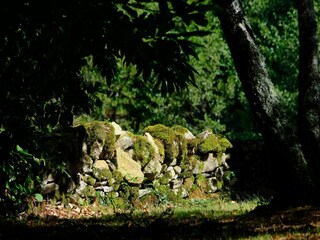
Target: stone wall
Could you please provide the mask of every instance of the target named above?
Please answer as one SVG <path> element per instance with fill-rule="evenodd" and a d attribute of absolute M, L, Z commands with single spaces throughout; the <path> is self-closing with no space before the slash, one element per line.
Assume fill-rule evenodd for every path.
<path fill-rule="evenodd" d="M 75 202 L 91 201 L 95 199 L 129 202 L 139 201 L 151 195 L 157 202 L 165 197 L 169 199 L 191 197 L 199 197 L 216 192 L 222 188 L 225 174 L 229 167 L 226 161 L 229 157 L 227 150 L 232 147 L 230 142 L 225 138 L 207 130 L 195 136 L 187 129 L 180 126 L 168 127 L 160 124 L 147 127 L 142 135 L 136 135 L 123 129 L 116 123 L 93 121 L 75 127 L 73 133 L 73 149 L 66 155 L 71 157 L 66 162 L 66 168 L 70 176 L 61 178 L 55 169 L 47 169 L 44 173 L 40 191 L 44 195 L 48 194 L 58 199 L 67 196 Z"/>

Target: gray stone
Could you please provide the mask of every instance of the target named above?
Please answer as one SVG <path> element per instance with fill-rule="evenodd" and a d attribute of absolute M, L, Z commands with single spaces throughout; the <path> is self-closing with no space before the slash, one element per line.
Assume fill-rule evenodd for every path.
<path fill-rule="evenodd" d="M 133 147 L 134 142 L 133 141 L 132 137 L 128 136 L 129 135 L 125 133 L 122 133 L 118 140 L 117 140 L 115 144 L 116 148 L 121 148 L 122 150 L 126 150 Z"/>
<path fill-rule="evenodd" d="M 148 178 L 150 180 L 154 180 L 161 172 L 162 167 L 161 163 L 157 160 L 155 159 L 153 159 L 144 167 L 143 172 L 146 178 Z"/>
<path fill-rule="evenodd" d="M 90 154 L 89 154 L 92 159 L 94 160 L 98 160 L 101 153 L 102 153 L 103 149 L 103 143 L 99 142 L 101 141 L 95 140 L 97 141 L 94 141 L 90 147 Z"/>
<path fill-rule="evenodd" d="M 194 164 L 192 166 L 192 173 L 194 174 L 198 174 L 202 173 L 204 165 L 204 162 L 203 161 L 195 160 L 194 159 Z"/>
<path fill-rule="evenodd" d="M 183 169 L 179 166 L 174 166 L 174 169 L 176 174 L 180 174 L 182 170 Z"/>
<path fill-rule="evenodd" d="M 179 179 L 175 179 L 171 181 L 170 184 L 170 188 L 173 189 L 177 189 L 182 187 L 183 183 L 183 181 Z"/>
<path fill-rule="evenodd" d="M 171 166 L 169 166 L 166 171 L 166 176 L 168 176 L 169 180 L 176 179 L 178 176 L 175 172 L 173 167 Z"/>
<path fill-rule="evenodd" d="M 116 137 L 117 136 L 120 136 L 123 131 L 121 127 L 116 123 L 115 122 L 111 122 L 111 124 L 114 128 Z"/>
<path fill-rule="evenodd" d="M 53 182 L 49 183 L 48 183 L 41 186 L 41 190 L 40 193 L 44 195 L 48 194 L 55 191 L 59 189 L 59 185 Z"/>
<path fill-rule="evenodd" d="M 152 190 L 150 189 L 140 189 L 138 192 L 139 198 L 140 198 L 152 192 Z"/>
<path fill-rule="evenodd" d="M 187 128 L 187 132 L 184 134 L 184 138 L 188 140 L 190 140 L 196 138 Z"/>
<path fill-rule="evenodd" d="M 89 173 L 92 172 L 92 167 L 93 161 L 91 157 L 87 154 L 86 154 L 82 157 L 81 161 L 82 163 L 82 167 L 81 167 L 83 172 L 85 173 Z"/>
<path fill-rule="evenodd" d="M 203 174 L 205 172 L 211 172 L 215 170 L 219 165 L 218 159 L 213 156 L 213 153 L 209 153 L 206 161 L 204 161 L 204 165 L 202 170 Z"/>
<path fill-rule="evenodd" d="M 95 190 L 102 190 L 104 193 L 108 193 L 113 191 L 113 187 L 107 186 L 98 186 L 100 187 L 95 187 Z"/>

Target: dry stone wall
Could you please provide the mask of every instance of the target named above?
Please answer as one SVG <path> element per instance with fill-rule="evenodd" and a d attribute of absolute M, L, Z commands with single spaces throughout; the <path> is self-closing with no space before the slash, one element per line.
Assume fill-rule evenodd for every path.
<path fill-rule="evenodd" d="M 62 181 L 57 179 L 54 169 L 50 169 L 45 172 L 41 186 L 41 194 L 51 194 L 58 198 L 67 194 L 74 201 L 79 202 L 97 199 L 104 200 L 108 199 L 117 202 L 139 201 L 147 197 L 153 197 L 157 202 L 166 199 L 182 198 L 213 193 L 222 188 L 224 175 L 229 168 L 227 162 L 229 156 L 227 152 L 233 145 L 224 137 L 207 130 L 195 136 L 187 129 L 180 126 L 168 127 L 160 124 L 147 127 L 142 135 L 136 135 L 123 129 L 116 123 L 93 121 L 74 127 L 78 145 L 74 154 L 75 158 L 67 164 L 67 169 L 70 173 L 70 177 Z"/>

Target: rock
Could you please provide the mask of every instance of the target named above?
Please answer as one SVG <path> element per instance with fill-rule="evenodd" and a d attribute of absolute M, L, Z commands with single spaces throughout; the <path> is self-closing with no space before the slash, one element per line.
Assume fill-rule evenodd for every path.
<path fill-rule="evenodd" d="M 146 178 L 148 178 L 150 180 L 154 180 L 161 172 L 162 167 L 160 162 L 158 160 L 154 159 L 152 159 L 145 167 L 143 170 L 143 172 Z"/>
<path fill-rule="evenodd" d="M 169 166 L 166 171 L 166 175 L 168 176 L 169 180 L 177 178 L 178 176 L 175 172 L 173 167 L 171 166 Z"/>
<path fill-rule="evenodd" d="M 120 148 L 116 148 L 116 163 L 117 169 L 123 176 L 126 181 L 133 184 L 140 184 L 143 182 L 144 176 L 143 172 L 141 170 L 141 165 L 128 156 L 129 155 Z"/>
<path fill-rule="evenodd" d="M 86 174 L 85 174 L 82 179 L 82 180 L 88 184 L 89 185 L 94 186 L 96 182 L 96 179 L 91 176 L 92 175 Z"/>
<path fill-rule="evenodd" d="M 226 168 L 224 169 L 229 169 L 229 166 L 226 161 L 230 158 L 230 155 L 228 154 L 223 153 L 221 159 L 221 164 Z"/>
<path fill-rule="evenodd" d="M 126 133 L 122 133 L 118 140 L 116 141 L 115 146 L 117 148 L 121 148 L 122 150 L 126 150 L 133 147 L 134 142 L 133 141 L 132 137 L 131 137 Z"/>
<path fill-rule="evenodd" d="M 93 161 L 89 155 L 87 154 L 86 154 L 82 157 L 81 162 L 82 162 L 82 166 L 81 168 L 84 173 L 91 173 L 92 171 L 92 167 Z"/>
<path fill-rule="evenodd" d="M 139 198 L 140 198 L 152 192 L 152 189 L 140 189 L 138 192 L 138 194 Z"/>
<path fill-rule="evenodd" d="M 203 171 L 204 163 L 203 161 L 195 160 L 193 160 L 192 169 L 192 173 L 195 174 L 199 174 Z"/>
<path fill-rule="evenodd" d="M 183 134 L 185 135 L 183 135 L 184 137 L 184 138 L 188 140 L 195 139 L 196 138 L 187 128 L 187 132 Z"/>
<path fill-rule="evenodd" d="M 179 166 L 175 166 L 173 167 L 176 174 L 180 174 L 182 170 L 183 169 Z"/>
<path fill-rule="evenodd" d="M 109 166 L 106 161 L 102 160 L 97 160 L 93 165 L 93 176 L 98 180 L 106 180 L 111 178 L 112 176 L 112 174 L 109 168 Z"/>
<path fill-rule="evenodd" d="M 41 186 L 41 191 L 39 192 L 43 195 L 45 195 L 53 192 L 59 189 L 59 185 L 53 182 L 52 183 L 48 183 Z"/>
<path fill-rule="evenodd" d="M 76 187 L 76 185 L 74 181 L 72 180 L 71 180 L 68 182 L 67 193 L 73 193 L 75 191 Z"/>
<path fill-rule="evenodd" d="M 201 172 L 203 173 L 207 172 L 211 172 L 215 170 L 219 165 L 218 159 L 213 156 L 213 153 L 209 153 L 208 155 L 207 153 L 207 160 L 205 161 L 204 162 L 203 168 Z"/>
<path fill-rule="evenodd" d="M 106 160 L 106 161 L 108 165 L 111 170 L 111 171 L 115 171 L 116 169 L 116 165 L 115 167 L 114 163 L 109 160 Z"/>
<path fill-rule="evenodd" d="M 114 128 L 116 137 L 117 136 L 120 136 L 123 131 L 121 127 L 116 123 L 115 122 L 111 122 L 111 124 Z"/>
<path fill-rule="evenodd" d="M 95 190 L 102 190 L 104 193 L 108 193 L 113 191 L 113 187 L 107 186 L 98 186 L 100 187 L 95 187 Z"/>
<path fill-rule="evenodd" d="M 164 161 L 164 157 L 161 157 L 160 152 L 159 154 L 159 149 L 157 145 L 154 140 L 154 138 L 148 133 L 143 134 L 145 135 L 148 141 L 154 149 L 154 158 L 160 162 L 161 163 L 165 162 Z"/>
<path fill-rule="evenodd" d="M 177 189 L 182 187 L 183 183 L 183 181 L 179 179 L 175 179 L 171 181 L 170 184 L 170 188 L 173 189 Z"/>

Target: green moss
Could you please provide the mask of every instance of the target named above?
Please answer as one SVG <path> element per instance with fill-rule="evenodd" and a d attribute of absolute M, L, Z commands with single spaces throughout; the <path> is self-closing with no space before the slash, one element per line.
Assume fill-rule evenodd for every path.
<path fill-rule="evenodd" d="M 220 144 L 223 152 L 224 151 L 227 150 L 225 149 L 231 148 L 233 147 L 229 140 L 227 140 L 227 139 L 223 137 L 219 137 Z"/>
<path fill-rule="evenodd" d="M 116 183 L 118 183 L 122 182 L 124 178 L 122 174 L 117 170 L 116 170 L 112 172 L 112 176 L 115 180 Z"/>
<path fill-rule="evenodd" d="M 203 170 L 204 166 L 204 162 L 200 160 L 200 156 L 196 155 L 193 155 L 188 157 L 188 161 L 191 167 L 191 169 L 197 169 L 200 173 Z"/>
<path fill-rule="evenodd" d="M 159 178 L 159 181 L 160 185 L 168 185 L 170 180 L 171 180 L 166 172 L 162 177 Z"/>
<path fill-rule="evenodd" d="M 196 138 L 191 139 L 187 140 L 187 155 L 190 156 L 194 155 L 198 146 L 200 143 L 200 139 Z"/>
<path fill-rule="evenodd" d="M 144 133 L 148 132 L 155 138 L 160 140 L 163 144 L 164 146 L 165 158 L 165 162 L 172 162 L 178 155 L 178 150 L 174 145 L 175 137 L 175 133 L 172 129 L 160 124 L 148 127 L 144 129 Z"/>
<path fill-rule="evenodd" d="M 114 156 L 115 148 L 115 143 L 116 139 L 115 132 L 113 125 L 110 123 L 106 123 L 105 121 L 106 130 L 106 134 L 105 143 L 103 148 L 103 152 L 105 156 L 103 157 L 106 159 L 112 158 Z"/>
<path fill-rule="evenodd" d="M 148 127 L 144 129 L 145 134 L 147 132 L 151 134 L 155 139 L 159 139 L 162 143 L 164 147 L 165 161 L 166 163 L 170 163 L 176 158 L 178 158 L 178 160 L 184 160 L 185 157 L 187 152 L 187 144 L 186 140 L 181 132 L 182 127 L 174 126 L 176 127 L 170 128 L 160 124 Z M 176 129 L 177 131 L 174 130 Z"/>
<path fill-rule="evenodd" d="M 169 185 L 159 185 L 155 187 L 155 192 L 154 192 L 158 199 L 160 203 L 174 202 L 175 203 L 179 202 L 182 198 L 182 191 L 171 189 Z"/>
<path fill-rule="evenodd" d="M 120 190 L 119 192 L 119 196 L 128 202 L 130 202 L 132 203 L 139 198 L 139 188 L 137 187 L 133 187 L 126 185 L 122 185 Z"/>
<path fill-rule="evenodd" d="M 154 139 L 154 141 L 158 148 L 159 153 L 162 159 L 163 157 L 164 159 L 165 153 L 165 151 L 164 146 L 160 140 L 158 139 Z"/>
<path fill-rule="evenodd" d="M 93 168 L 93 173 L 94 177 L 98 180 L 108 180 L 112 178 L 112 174 L 110 170 L 106 168 L 101 168 L 103 169 L 97 168 Z"/>
<path fill-rule="evenodd" d="M 136 135 L 135 137 L 134 135 L 134 144 L 133 149 L 134 151 L 133 158 L 135 161 L 139 161 L 141 163 L 142 169 L 155 155 L 155 151 L 151 144 L 147 139 L 145 136 Z"/>
<path fill-rule="evenodd" d="M 199 174 L 196 176 L 196 180 L 195 181 L 197 186 L 201 188 L 201 189 L 205 191 L 209 191 L 210 190 L 210 186 L 208 182 L 208 180 L 203 174 Z"/>
<path fill-rule="evenodd" d="M 130 206 L 128 202 L 124 199 L 120 197 L 115 197 L 117 198 L 113 198 L 111 201 L 114 208 L 119 209 L 128 209 Z"/>
<path fill-rule="evenodd" d="M 110 178 L 108 181 L 109 186 L 115 186 L 113 185 L 117 182 L 116 181 L 114 178 Z"/>
<path fill-rule="evenodd" d="M 177 133 L 181 133 L 179 134 L 183 135 L 187 133 L 188 133 L 188 129 L 179 125 L 175 125 L 172 127 L 170 128 L 172 129 Z"/>
<path fill-rule="evenodd" d="M 178 164 L 184 164 L 185 160 L 187 156 L 187 141 L 183 136 L 183 135 L 178 134 L 177 133 L 176 138 L 179 141 L 177 141 L 179 145 L 179 149 L 178 162 L 179 160 Z"/>
<path fill-rule="evenodd" d="M 104 122 L 98 121 L 91 121 L 93 122 L 88 122 L 83 124 L 84 128 L 85 127 L 87 135 L 87 141 L 89 144 L 93 144 L 96 140 L 97 141 L 103 144 L 105 143 L 106 135 L 105 129 Z"/>
<path fill-rule="evenodd" d="M 213 179 L 212 181 L 213 185 L 217 187 L 218 190 L 219 188 L 219 190 L 223 188 L 224 183 L 223 179 L 218 179 L 220 180 L 216 179 Z"/>
<path fill-rule="evenodd" d="M 86 175 L 83 176 L 83 181 L 87 183 L 89 185 L 94 186 L 96 182 L 96 179 L 91 176 L 86 174 Z"/>
<path fill-rule="evenodd" d="M 223 148 L 221 147 L 219 139 L 216 135 L 212 133 L 208 137 L 201 140 L 199 145 L 197 147 L 197 151 L 202 154 L 205 154 L 211 152 L 221 152 Z"/>
<path fill-rule="evenodd" d="M 192 178 L 193 176 L 193 174 L 191 170 L 189 170 L 181 172 L 178 176 L 180 178 Z"/>
<path fill-rule="evenodd" d="M 115 138 L 114 128 L 111 123 L 106 122 L 102 121 L 91 121 L 93 122 L 88 122 L 83 124 L 84 127 L 86 131 L 86 136 L 89 149 L 89 154 L 91 153 L 93 149 L 92 148 L 95 142 L 100 143 L 103 147 L 103 154 L 105 159 L 108 158 L 113 157 L 114 154 Z"/>
<path fill-rule="evenodd" d="M 186 190 L 189 191 L 192 187 L 194 183 L 194 177 L 192 176 L 190 177 L 188 177 L 184 179 L 183 185 Z"/>
<path fill-rule="evenodd" d="M 84 189 L 82 193 L 86 198 L 90 197 L 94 197 L 96 196 L 96 192 L 93 186 L 87 185 Z"/>

